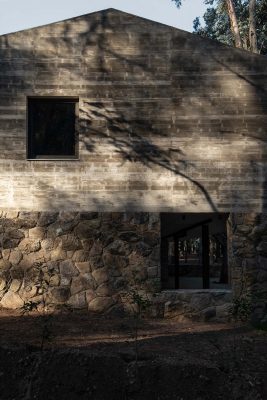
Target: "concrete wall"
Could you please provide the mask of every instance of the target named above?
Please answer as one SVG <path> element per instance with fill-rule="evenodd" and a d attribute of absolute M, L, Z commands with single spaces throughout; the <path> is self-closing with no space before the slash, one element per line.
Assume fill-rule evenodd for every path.
<path fill-rule="evenodd" d="M 4 210 L 31 210 L 146 211 L 200 212 L 205 211 L 251 211 L 262 212 L 265 208 L 265 190 L 267 110 L 267 61 L 264 57 L 228 47 L 173 28 L 113 10 L 109 10 L 0 37 L 0 207 Z M 33 95 L 40 96 L 79 96 L 79 161 L 26 161 L 26 98 Z"/>
<path fill-rule="evenodd" d="M 253 239 L 250 235 L 263 220 L 266 207 L 267 58 L 225 46 L 173 28 L 113 10 L 108 10 L 73 19 L 0 37 L 0 148 L 1 270 L 1 305 L 8 306 L 17 298 L 17 305 L 41 295 L 36 283 L 46 277 L 48 281 L 45 291 L 48 302 L 93 308 L 111 309 L 122 303 L 120 291 L 112 286 L 124 281 L 128 293 L 135 284 L 127 274 L 135 263 L 140 268 L 145 292 L 152 296 L 154 288 L 148 286 L 159 281 L 159 255 L 153 255 L 159 243 L 159 226 L 151 227 L 151 218 L 161 212 L 231 212 L 258 216 L 250 223 L 237 223 L 239 231 L 231 230 L 232 262 L 234 295 L 239 293 L 245 267 L 246 279 L 253 275 L 254 283 L 246 287 L 251 288 L 258 284 L 262 288 L 266 283 L 265 233 Z M 77 124 L 79 139 L 79 161 L 27 161 L 27 96 L 70 96 L 79 98 L 79 117 Z M 205 294 L 161 294 L 155 304 L 155 315 L 216 315 L 225 309 L 211 309 L 231 301 L 228 295 Z M 114 254 L 114 248 L 106 259 L 106 249 L 121 241 L 127 250 L 126 261 L 120 264 L 122 254 Z M 86 232 L 87 238 L 81 238 L 80 225 L 91 220 L 100 224 Z M 266 304 L 263 300 L 257 303 L 258 321 L 266 314 Z M 135 216 L 126 217 L 129 211 L 144 222 L 134 222 Z M 115 267 L 117 277 L 110 275 Z M 244 253 L 251 248 L 251 256 Z M 138 255 L 130 260 L 132 252 Z"/>

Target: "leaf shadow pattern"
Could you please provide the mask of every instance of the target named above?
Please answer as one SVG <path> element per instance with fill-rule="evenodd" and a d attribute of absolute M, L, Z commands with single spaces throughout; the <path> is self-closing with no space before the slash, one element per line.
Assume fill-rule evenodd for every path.
<path fill-rule="evenodd" d="M 76 96 L 80 98 L 79 136 L 81 152 L 81 165 L 88 165 L 102 153 L 107 152 L 107 162 L 117 159 L 121 164 L 121 171 L 125 173 L 125 179 L 129 179 L 126 164 L 143 165 L 148 173 L 143 175 L 143 180 L 158 180 L 155 172 L 160 171 L 162 178 L 171 176 L 174 182 L 178 178 L 193 189 L 193 193 L 184 193 L 183 200 L 197 208 L 205 203 L 206 209 L 215 212 L 227 206 L 245 204 L 243 194 L 236 185 L 235 178 L 229 177 L 231 159 L 223 154 L 225 143 L 229 143 L 229 148 L 239 132 L 239 120 L 230 120 L 236 108 L 242 108 L 242 101 L 234 97 L 231 91 L 224 100 L 221 95 L 227 82 L 227 68 L 236 80 L 249 80 L 250 54 L 238 58 L 236 51 L 209 40 L 150 21 L 114 10 L 107 10 L 27 31 L 3 38 L 3 59 L 9 69 L 15 72 L 10 86 L 5 86 L 4 91 L 6 97 L 12 94 L 15 98 L 9 100 L 25 106 L 25 95 L 31 95 Z M 59 189 L 55 178 L 54 183 L 48 182 L 49 192 L 45 204 L 40 202 L 39 207 L 54 204 L 53 191 L 63 198 L 69 206 L 78 208 L 80 203 L 73 201 L 63 183 Z M 133 196 L 127 188 L 125 195 L 127 205 L 133 205 Z M 16 155 L 17 159 L 25 160 L 26 137 L 23 151 Z M 17 123 L 16 129 L 25 129 L 25 121 L 21 118 Z M 227 161 L 222 168 L 212 164 L 213 160 Z M 95 206 L 101 207 L 101 196 L 94 196 Z M 8 154 L 12 154 L 13 138 L 9 137 Z M 248 164 L 241 173 L 254 174 Z M 167 198 L 172 196 L 172 189 L 164 189 Z M 68 173 L 67 163 L 62 163 L 60 169 Z M 229 188 L 226 194 L 219 187 L 221 183 Z M 25 76 L 19 74 L 19 69 L 28 69 Z M 211 143 L 213 147 L 210 155 L 207 146 Z M 37 183 L 33 182 L 35 188 L 32 193 L 38 192 Z M 242 67 L 245 72 L 244 76 L 239 72 Z M 159 201 L 158 208 L 165 205 Z M 206 160 L 210 160 L 210 164 L 205 166 Z M 179 204 L 175 204 L 175 210 L 179 209 Z M 28 45 L 23 48 L 22 40 Z M 257 82 L 252 87 L 257 90 Z M 111 193 L 115 200 L 117 194 Z M 46 184 L 46 179 L 41 183 Z"/>
<path fill-rule="evenodd" d="M 81 117 L 81 127 L 85 120 L 85 128 L 96 117 L 105 121 L 106 131 L 90 128 L 90 136 L 82 134 L 81 138 L 88 152 L 94 152 L 96 144 L 101 139 L 106 141 L 115 151 L 120 157 L 123 163 L 127 161 L 132 162 L 139 162 L 149 168 L 153 169 L 153 166 L 158 166 L 168 171 L 185 179 L 194 185 L 203 195 L 213 212 L 217 212 L 217 208 L 210 195 L 202 184 L 188 175 L 185 171 L 188 166 L 195 167 L 194 163 L 185 159 L 186 155 L 180 148 L 170 148 L 165 149 L 152 142 L 154 141 L 137 133 L 139 130 L 143 131 L 150 132 L 151 136 L 166 136 L 157 130 L 148 122 L 140 120 L 135 120 L 135 125 L 134 130 L 131 125 L 131 121 L 127 121 L 122 115 L 117 115 L 115 108 L 112 113 L 106 109 L 105 103 L 102 102 L 92 103 L 84 101 L 87 106 Z M 119 132 L 123 134 L 118 137 Z M 97 139 L 92 138 L 96 135 Z"/>

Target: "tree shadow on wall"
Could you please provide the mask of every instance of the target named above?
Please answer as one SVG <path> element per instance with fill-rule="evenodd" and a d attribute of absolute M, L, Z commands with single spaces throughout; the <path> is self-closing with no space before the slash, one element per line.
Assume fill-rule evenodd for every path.
<path fill-rule="evenodd" d="M 183 182 L 194 190 L 188 201 L 196 207 L 201 197 L 213 212 L 226 205 L 221 197 L 226 198 L 228 207 L 233 202 L 237 205 L 246 203 L 243 193 L 236 185 L 236 180 L 241 180 L 245 174 L 250 177 L 253 173 L 250 165 L 240 172 L 236 179 L 229 179 L 230 167 L 216 165 L 217 161 L 231 161 L 231 156 L 225 158 L 224 151 L 233 151 L 233 160 L 237 159 L 230 144 L 238 135 L 240 121 L 234 118 L 237 108 L 242 109 L 244 100 L 235 96 L 230 86 L 228 97 L 221 95 L 225 86 L 229 87 L 226 70 L 230 71 L 232 78 L 242 82 L 251 73 L 247 55 L 221 45 L 223 63 L 215 57 L 220 46 L 216 43 L 158 24 L 108 10 L 78 18 L 87 28 L 80 32 L 75 27 L 75 20 L 60 23 L 61 31 L 55 36 L 56 26 L 51 24 L 51 37 L 46 33 L 45 39 L 36 35 L 36 44 L 41 39 L 57 53 L 53 57 L 41 47 L 32 51 L 15 49 L 7 43 L 11 66 L 16 71 L 18 55 L 28 66 L 34 77 L 25 79 L 17 88 L 43 95 L 63 95 L 79 95 L 81 102 L 79 128 L 79 139 L 81 143 L 81 161 L 90 162 L 97 158 L 108 164 L 114 161 L 121 164 L 121 170 L 128 177 L 126 163 L 141 165 L 148 171 L 156 171 Z M 79 206 L 79 202 L 68 200 L 68 194 L 66 189 L 65 200 L 72 207 Z M 64 199 L 64 185 L 58 190 Z M 144 175 L 141 179 L 150 184 L 148 176 Z M 101 206 L 101 198 L 97 197 L 95 203 Z M 258 86 L 251 85 L 255 94 Z M 186 190 L 183 184 L 178 190 Z M 128 192 L 130 205 L 132 201 Z"/>
<path fill-rule="evenodd" d="M 111 82 L 115 90 L 109 90 L 108 86 L 104 86 L 107 91 L 96 101 L 85 99 L 81 115 L 81 138 L 87 151 L 92 152 L 97 151 L 97 147 L 106 143 L 117 153 L 122 162 L 139 162 L 152 170 L 158 166 L 163 171 L 169 171 L 175 176 L 180 176 L 193 185 L 202 196 L 213 211 L 217 211 L 219 204 L 212 199 L 211 192 L 216 193 L 221 183 L 229 187 L 222 195 L 228 196 L 227 205 L 249 207 L 244 197 L 248 188 L 238 186 L 235 178 L 229 179 L 228 169 L 218 171 L 219 181 L 213 178 L 206 166 L 204 184 L 199 168 L 199 160 L 204 161 L 210 157 L 209 144 L 219 145 L 223 149 L 226 143 L 234 141 L 247 122 L 240 118 L 244 108 L 243 100 L 240 95 L 242 91 L 242 82 L 249 84 L 249 90 L 257 108 L 266 101 L 266 94 L 251 68 L 251 56 L 223 46 L 221 59 L 216 59 L 218 44 L 211 41 L 206 42 L 207 47 L 203 48 L 204 43 L 201 38 L 196 38 L 180 31 L 176 37 L 168 28 L 162 27 L 157 40 L 155 33 L 144 30 L 133 43 L 127 34 L 124 47 L 120 48 L 110 40 L 109 33 L 114 31 L 121 33 L 119 28 L 111 23 L 107 14 L 103 13 L 91 27 L 90 31 L 80 35 L 85 47 L 92 47 L 97 53 L 97 69 L 103 82 Z M 251 182 L 252 198 L 261 184 L 255 176 L 261 174 L 255 165 L 258 160 L 249 159 L 251 152 L 249 146 L 244 145 L 245 153 L 239 158 L 247 163 L 240 172 L 239 181 L 246 175 Z M 185 148 L 186 135 L 190 137 L 190 143 L 198 142 L 200 136 L 211 141 L 206 143 L 206 150 L 201 149 L 193 158 Z M 137 58 L 131 55 L 132 46 L 137 46 L 139 52 Z M 237 97 L 234 88 L 229 87 L 233 80 L 239 88 Z M 116 60 L 117 71 L 109 65 L 109 60 Z M 237 155 L 233 153 L 225 161 L 235 161 Z M 135 28 L 130 27 L 130 37 L 134 37 Z M 200 42 L 201 50 L 196 51 L 196 41 Z M 225 90 L 224 86 L 228 87 L 227 97 L 221 95 Z M 216 160 L 224 159 L 221 150 Z M 217 167 L 211 162 L 210 166 L 215 172 Z M 240 120 L 235 119 L 238 108 Z M 253 140 L 250 129 L 247 135 Z M 155 40 L 158 48 L 153 47 Z M 192 43 L 192 51 L 188 51 Z M 256 64 L 259 68 L 260 60 Z M 125 51 L 128 45 L 129 52 Z M 265 112 L 261 107 L 260 112 Z"/>
<path fill-rule="evenodd" d="M 177 128 L 174 123 L 175 113 L 169 111 L 180 106 L 181 100 L 172 89 L 169 74 L 169 68 L 161 70 L 153 68 L 153 62 L 156 62 L 155 48 L 150 51 L 149 46 L 150 33 L 145 31 L 138 39 L 138 47 L 139 53 L 137 57 L 127 53 L 113 48 L 107 32 L 119 32 L 123 36 L 123 31 L 111 24 L 106 13 L 101 13 L 99 19 L 91 25 L 90 31 L 81 35 L 81 40 L 85 48 L 92 46 L 97 55 L 97 71 L 101 80 L 114 83 L 114 90 L 105 93 L 96 101 L 84 99 L 80 117 L 80 138 L 87 152 L 93 153 L 98 151 L 99 143 L 107 145 L 115 153 L 115 157 L 122 162 L 139 163 L 152 170 L 156 167 L 180 177 L 191 184 L 204 198 L 209 207 L 215 212 L 217 208 L 208 191 L 203 184 L 188 173 L 188 169 L 198 172 L 194 162 L 189 161 L 186 154 L 179 146 L 171 144 Z M 131 47 L 127 34 L 123 48 Z M 170 50 L 168 46 L 162 50 L 169 62 L 170 55 L 165 52 Z M 115 71 L 108 63 L 112 60 L 115 64 Z M 191 198 L 191 204 L 198 204 Z M 157 48 L 157 53 L 161 51 Z"/>

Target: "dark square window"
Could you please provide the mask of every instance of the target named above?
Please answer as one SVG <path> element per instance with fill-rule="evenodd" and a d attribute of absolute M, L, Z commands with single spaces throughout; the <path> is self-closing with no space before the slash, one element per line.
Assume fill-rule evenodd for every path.
<path fill-rule="evenodd" d="M 78 100 L 66 98 L 28 98 L 28 158 L 33 159 L 72 159 L 78 157 L 77 146 L 76 118 L 78 110 Z"/>
<path fill-rule="evenodd" d="M 228 264 L 227 241 L 227 220 L 229 215 L 225 213 L 161 213 L 161 271 L 162 287 L 165 289 L 229 289 L 229 277 L 230 273 Z"/>

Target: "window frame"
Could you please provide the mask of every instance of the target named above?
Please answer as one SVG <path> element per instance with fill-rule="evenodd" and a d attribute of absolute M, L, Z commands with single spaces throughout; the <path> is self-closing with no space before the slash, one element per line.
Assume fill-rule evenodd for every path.
<path fill-rule="evenodd" d="M 27 104 L 26 127 L 26 159 L 29 161 L 75 161 L 79 160 L 79 135 L 78 131 L 79 109 L 79 97 L 75 96 L 27 96 Z M 75 104 L 74 110 L 75 114 L 75 127 L 74 136 L 75 146 L 74 144 L 75 151 L 75 155 L 40 155 L 33 157 L 34 153 L 31 142 L 32 138 L 32 132 L 33 128 L 30 124 L 30 103 L 34 101 L 34 100 L 38 102 L 58 102 L 56 101 L 67 102 L 71 102 Z"/>
<path fill-rule="evenodd" d="M 231 270 L 229 262 L 229 249 L 228 245 L 229 233 L 227 222 L 229 217 L 229 213 L 225 213 L 215 212 L 217 213 L 172 213 L 182 216 L 190 216 L 190 214 L 200 215 L 202 214 L 203 219 L 198 222 L 171 232 L 164 235 L 161 230 L 161 247 L 160 254 L 161 276 L 161 291 L 201 291 L 232 290 Z M 201 228 L 201 246 L 202 250 L 201 255 L 201 261 L 199 265 L 201 268 L 201 273 L 202 287 L 197 288 L 193 287 L 181 287 L 180 280 L 184 276 L 180 274 L 180 260 L 178 248 L 180 239 L 186 237 L 185 233 L 190 230 L 197 228 Z M 213 219 L 216 214 L 218 215 L 219 219 L 223 219 L 225 224 L 224 228 L 226 236 L 225 246 L 225 250 L 227 274 L 227 282 L 222 282 L 223 285 L 228 286 L 222 288 L 219 283 L 217 288 L 211 286 L 211 276 L 210 251 L 210 224 L 214 223 Z M 174 263 L 170 264 L 168 255 L 169 253 L 169 239 L 172 238 Z M 161 227 L 164 216 L 164 214 L 173 214 L 171 213 L 161 213 Z M 169 278 L 172 277 L 174 284 L 169 285 Z M 169 274 L 169 267 L 173 266 L 173 270 L 172 274 Z M 224 268 L 222 264 L 221 269 Z"/>

